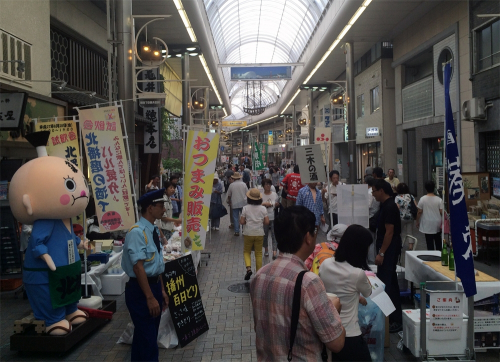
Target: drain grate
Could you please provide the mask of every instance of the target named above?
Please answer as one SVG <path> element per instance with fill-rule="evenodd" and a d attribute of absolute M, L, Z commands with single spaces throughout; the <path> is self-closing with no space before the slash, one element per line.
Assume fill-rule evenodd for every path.
<path fill-rule="evenodd" d="M 229 291 L 235 293 L 250 293 L 250 283 L 248 282 L 244 282 L 246 283 L 239 283 L 230 285 L 228 288 Z"/>

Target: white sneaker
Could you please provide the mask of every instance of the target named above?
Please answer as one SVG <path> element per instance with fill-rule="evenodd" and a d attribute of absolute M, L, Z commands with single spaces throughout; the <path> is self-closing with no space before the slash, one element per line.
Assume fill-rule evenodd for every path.
<path fill-rule="evenodd" d="M 219 229 L 219 227 L 215 227 L 215 230 L 218 231 Z"/>

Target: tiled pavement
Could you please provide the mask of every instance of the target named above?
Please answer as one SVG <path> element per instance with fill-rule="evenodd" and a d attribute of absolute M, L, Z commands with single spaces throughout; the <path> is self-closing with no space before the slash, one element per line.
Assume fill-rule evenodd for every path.
<path fill-rule="evenodd" d="M 233 237 L 233 231 L 228 229 L 229 219 L 227 215 L 221 222 L 220 231 L 212 231 L 212 241 L 207 244 L 208 250 L 212 252 L 210 259 L 204 258 L 198 273 L 198 279 L 210 330 L 186 347 L 174 349 L 160 349 L 160 361 L 256 361 L 255 338 L 251 305 L 249 294 L 235 294 L 226 290 L 228 285 L 242 282 L 245 271 L 243 259 L 243 237 Z M 117 297 L 117 313 L 113 316 L 113 320 L 85 340 L 78 346 L 65 355 L 61 356 L 42 354 L 21 354 L 10 351 L 9 338 L 12 333 L 13 321 L 30 313 L 30 307 L 28 301 L 21 298 L 15 299 L 11 296 L 2 296 L 0 316 L 1 320 L 0 361 L 48 361 L 53 360 L 76 361 L 115 361 L 130 360 L 130 345 L 115 344 L 130 320 L 123 296 Z M 390 348 L 385 348 L 385 361 L 417 361 L 412 355 L 402 353 L 396 347 L 399 337 L 392 333 Z M 498 352 L 478 353 L 477 361 L 500 361 Z M 418 249 L 425 249 L 425 241 L 420 236 Z M 498 259 L 493 267 L 497 271 L 495 275 L 498 279 Z M 326 236 L 320 235 L 317 242 L 323 241 Z M 483 270 L 481 263 L 476 263 L 476 268 Z M 272 258 L 265 258 L 264 263 L 271 262 Z M 413 308 L 408 303 L 404 308 Z M 209 265 L 204 265 L 207 259 Z"/>

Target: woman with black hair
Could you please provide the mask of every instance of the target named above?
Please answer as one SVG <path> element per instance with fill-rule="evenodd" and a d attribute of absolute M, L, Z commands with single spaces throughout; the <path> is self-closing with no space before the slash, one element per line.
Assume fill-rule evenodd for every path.
<path fill-rule="evenodd" d="M 366 261 L 369 246 L 372 242 L 372 237 L 369 231 L 360 225 L 351 225 L 346 230 L 339 243 L 335 256 L 324 261 L 319 268 L 319 275 L 323 282 L 327 293 L 334 293 L 339 297 L 342 305 L 340 317 L 346 332 L 344 348 L 339 353 L 332 353 L 332 361 L 371 361 L 370 355 L 367 344 L 362 337 L 358 319 L 358 308 L 359 302 L 366 306 L 366 300 L 360 294 L 366 297 L 370 296 L 372 291 L 371 285 L 365 273 L 370 270 Z"/>

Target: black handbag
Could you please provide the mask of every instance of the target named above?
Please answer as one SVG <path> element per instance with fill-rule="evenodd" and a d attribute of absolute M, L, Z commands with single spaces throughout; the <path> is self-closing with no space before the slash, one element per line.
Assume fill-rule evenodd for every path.
<path fill-rule="evenodd" d="M 210 219 L 214 219 L 221 218 L 228 214 L 227 210 L 222 204 L 222 203 L 211 202 L 210 205 L 209 217 Z M 221 201 L 221 197 L 219 194 L 219 198 Z"/>
<path fill-rule="evenodd" d="M 415 220 L 417 219 L 418 209 L 416 205 L 415 204 L 414 198 L 411 194 L 410 209 L 410 213 L 414 221 Z"/>
<path fill-rule="evenodd" d="M 303 277 L 307 270 L 304 270 L 299 273 L 297 277 L 294 289 L 293 301 L 292 306 L 291 326 L 290 337 L 290 345 L 287 360 L 290 361 L 292 360 L 292 351 L 296 335 L 297 330 L 300 311 L 301 289 Z M 321 356 L 322 356 L 322 361 L 327 361 L 328 357 L 326 347 L 324 344 Z"/>

